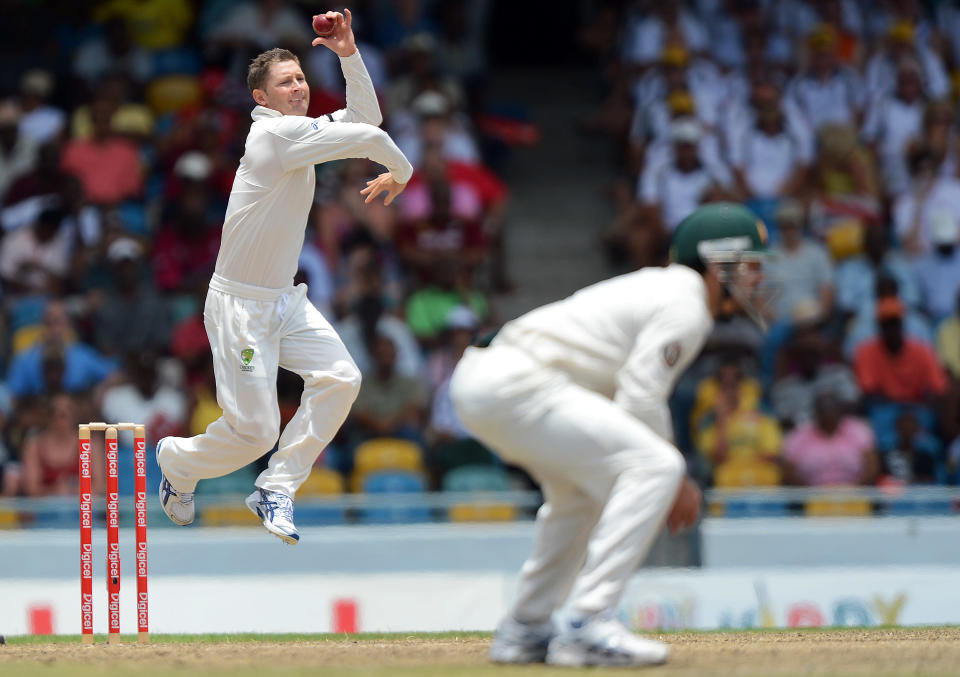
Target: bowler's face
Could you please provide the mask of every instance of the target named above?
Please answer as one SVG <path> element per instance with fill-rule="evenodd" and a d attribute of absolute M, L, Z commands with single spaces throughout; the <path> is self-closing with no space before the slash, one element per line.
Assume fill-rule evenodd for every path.
<path fill-rule="evenodd" d="M 304 75 L 299 65 L 294 61 L 287 61 L 277 62 L 271 66 L 264 89 L 254 90 L 254 97 L 260 105 L 276 110 L 285 115 L 306 115 L 309 104 L 310 92 Z"/>

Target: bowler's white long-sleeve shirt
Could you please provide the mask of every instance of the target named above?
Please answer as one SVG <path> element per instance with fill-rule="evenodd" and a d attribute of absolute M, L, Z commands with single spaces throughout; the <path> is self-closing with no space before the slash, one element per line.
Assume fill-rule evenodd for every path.
<path fill-rule="evenodd" d="M 227 281 L 274 289 L 290 286 L 296 272 L 309 211 L 314 197 L 315 181 L 314 164 L 348 158 L 368 158 L 387 167 L 397 182 L 406 183 L 412 175 L 413 168 L 390 137 L 378 127 L 382 119 L 374 88 L 358 51 L 340 59 L 346 83 L 346 108 L 320 118 L 286 115 L 258 105 L 252 112 L 253 121 L 228 202 L 215 273 Z"/>
<path fill-rule="evenodd" d="M 575 383 L 609 398 L 648 425 L 664 439 L 673 439 L 667 400 L 678 377 L 698 354 L 713 325 L 704 282 L 700 275 L 688 267 L 674 264 L 664 268 L 647 268 L 601 282 L 583 289 L 567 298 L 532 311 L 506 324 L 495 338 L 494 345 L 503 343 L 523 350 L 545 366 L 561 371 Z"/>

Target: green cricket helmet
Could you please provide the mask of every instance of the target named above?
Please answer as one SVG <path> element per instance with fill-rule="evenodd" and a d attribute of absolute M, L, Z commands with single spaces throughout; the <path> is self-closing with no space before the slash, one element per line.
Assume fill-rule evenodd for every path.
<path fill-rule="evenodd" d="M 764 310 L 774 296 L 769 285 L 765 283 L 762 268 L 767 255 L 768 233 L 763 221 L 744 206 L 729 202 L 716 202 L 701 206 L 683 220 L 674 232 L 670 251 L 672 260 L 702 272 L 713 266 L 726 291 L 761 328 L 766 328 Z"/>
<path fill-rule="evenodd" d="M 732 263 L 747 260 L 760 260 L 767 248 L 768 236 L 765 225 L 753 212 L 741 205 L 729 202 L 716 202 L 701 206 L 683 220 L 674 232 L 671 247 L 671 260 L 702 271 L 709 262 Z"/>

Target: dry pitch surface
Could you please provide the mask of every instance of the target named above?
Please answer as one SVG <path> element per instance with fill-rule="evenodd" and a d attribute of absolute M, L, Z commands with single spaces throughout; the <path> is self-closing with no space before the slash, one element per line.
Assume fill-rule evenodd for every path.
<path fill-rule="evenodd" d="M 76 641 L 42 643 L 35 639 L 13 638 L 0 648 L 0 675 L 49 676 L 135 675 L 139 677 L 168 676 L 172 674 L 238 677 L 272 675 L 350 676 L 502 677 L 595 674 L 598 670 L 572 670 L 533 666 L 494 666 L 485 662 L 490 637 L 475 633 L 435 635 L 294 636 L 159 636 L 149 645 L 128 644 L 83 646 Z M 668 665 L 642 670 L 649 677 L 725 675 L 729 677 L 815 675 L 833 677 L 852 675 L 886 676 L 917 675 L 960 675 L 960 628 L 925 628 L 921 629 L 825 630 L 701 633 L 672 633 L 661 636 L 673 647 Z M 609 672 L 624 674 L 633 670 L 616 669 Z"/>

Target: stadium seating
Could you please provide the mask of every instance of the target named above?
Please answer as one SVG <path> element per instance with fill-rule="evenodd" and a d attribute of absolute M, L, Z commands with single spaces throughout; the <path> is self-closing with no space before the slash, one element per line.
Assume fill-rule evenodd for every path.
<path fill-rule="evenodd" d="M 315 467 L 306 481 L 297 492 L 296 517 L 297 523 L 303 525 L 325 525 L 342 524 L 345 520 L 345 512 L 342 507 L 327 505 L 324 500 L 338 497 L 344 493 L 344 479 L 339 473 L 328 468 L 320 467 Z"/>
<path fill-rule="evenodd" d="M 456 492 L 493 491 L 503 491 L 509 489 L 507 474 L 501 468 L 489 466 L 474 466 L 459 467 L 447 473 L 443 479 L 443 490 Z M 471 502 L 453 504 L 448 511 L 449 520 L 455 522 L 471 522 L 510 521 L 516 519 L 517 513 L 516 507 L 508 503 Z"/>
<path fill-rule="evenodd" d="M 465 466 L 489 466 L 498 462 L 491 452 L 479 442 L 471 438 L 465 438 L 437 444 L 434 451 L 434 455 L 438 466 L 445 472 Z"/>
<path fill-rule="evenodd" d="M 782 478 L 780 469 L 772 463 L 762 460 L 742 459 L 733 459 L 717 466 L 714 473 L 715 485 L 719 488 L 735 488 L 780 486 Z"/>
<path fill-rule="evenodd" d="M 361 489 L 364 493 L 379 494 L 394 494 L 421 493 L 425 491 L 426 483 L 424 475 L 419 472 L 400 470 L 388 470 L 368 473 L 363 477 Z M 414 507 L 384 506 L 373 508 L 365 508 L 359 511 L 358 521 L 362 523 L 386 523 L 391 524 L 411 522 L 430 522 L 430 512 L 428 508 L 420 506 Z"/>
<path fill-rule="evenodd" d="M 388 470 L 408 471 L 414 473 L 420 473 L 423 469 L 423 453 L 419 446 L 413 442 L 395 438 L 379 438 L 363 443 L 356 448 L 354 456 L 354 468 L 351 483 L 351 489 L 355 492 L 361 491 L 366 477 L 370 473 Z"/>
<path fill-rule="evenodd" d="M 834 517 L 867 516 L 872 515 L 872 506 L 870 500 L 860 499 L 811 499 L 804 505 L 804 515 L 812 517 Z"/>

